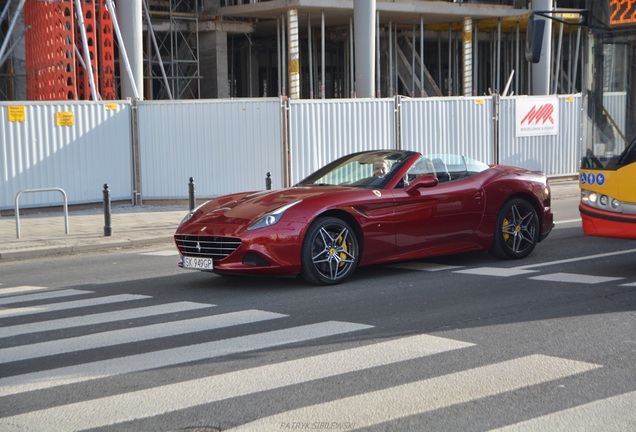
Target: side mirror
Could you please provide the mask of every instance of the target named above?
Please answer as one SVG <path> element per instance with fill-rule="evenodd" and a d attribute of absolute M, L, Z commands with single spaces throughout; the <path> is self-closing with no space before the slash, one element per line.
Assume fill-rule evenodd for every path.
<path fill-rule="evenodd" d="M 545 19 L 538 19 L 535 15 L 531 15 L 528 20 L 526 32 L 525 55 L 527 61 L 531 63 L 538 63 L 540 60 L 545 29 Z"/>
<path fill-rule="evenodd" d="M 438 185 L 439 181 L 437 177 L 432 175 L 424 175 L 419 177 L 418 177 L 407 186 L 404 188 L 405 192 L 409 194 L 420 188 L 428 188 L 433 187 Z"/>

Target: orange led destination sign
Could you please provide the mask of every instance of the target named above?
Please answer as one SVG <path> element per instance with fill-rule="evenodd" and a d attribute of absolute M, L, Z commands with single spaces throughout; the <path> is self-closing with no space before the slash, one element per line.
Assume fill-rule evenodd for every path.
<path fill-rule="evenodd" d="M 609 24 L 612 26 L 617 25 L 636 24 L 636 0 L 609 0 Z"/>

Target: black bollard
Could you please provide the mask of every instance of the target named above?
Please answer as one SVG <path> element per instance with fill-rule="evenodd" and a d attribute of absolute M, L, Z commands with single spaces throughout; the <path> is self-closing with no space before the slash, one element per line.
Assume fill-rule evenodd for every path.
<path fill-rule="evenodd" d="M 272 182 L 271 177 L 271 173 L 269 172 L 267 172 L 266 181 L 266 188 L 267 190 L 271 190 Z"/>
<path fill-rule="evenodd" d="M 189 177 L 189 209 L 190 211 L 194 209 L 196 205 L 195 194 L 195 185 L 193 177 Z"/>
<path fill-rule="evenodd" d="M 104 236 L 112 236 L 111 217 L 111 201 L 109 188 L 108 184 L 104 184 L 103 194 L 104 208 L 104 217 L 105 221 L 104 230 Z"/>

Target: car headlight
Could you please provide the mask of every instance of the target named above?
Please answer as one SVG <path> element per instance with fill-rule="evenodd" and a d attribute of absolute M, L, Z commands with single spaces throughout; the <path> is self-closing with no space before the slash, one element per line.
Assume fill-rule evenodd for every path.
<path fill-rule="evenodd" d="M 286 210 L 301 202 L 301 200 L 296 201 L 278 208 L 275 210 L 266 214 L 259 219 L 248 227 L 248 230 L 252 230 L 271 226 L 277 223 L 280 219 Z"/>
<path fill-rule="evenodd" d="M 200 209 L 202 207 L 206 204 L 208 203 L 206 202 L 196 207 L 190 211 L 186 215 L 182 220 L 179 225 L 179 227 L 181 226 L 192 218 Z"/>

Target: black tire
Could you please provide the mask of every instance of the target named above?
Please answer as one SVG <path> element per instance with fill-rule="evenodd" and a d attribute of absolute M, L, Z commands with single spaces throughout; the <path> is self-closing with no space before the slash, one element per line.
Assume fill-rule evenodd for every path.
<path fill-rule="evenodd" d="M 345 221 L 334 217 L 322 217 L 312 223 L 303 242 L 301 254 L 301 275 L 307 282 L 318 285 L 331 285 L 343 282 L 353 274 L 359 262 L 359 243 L 355 233 Z"/>
<path fill-rule="evenodd" d="M 501 259 L 519 259 L 524 258 L 532 252 L 538 242 L 539 230 L 539 221 L 537 213 L 535 209 L 526 199 L 514 198 L 505 203 L 501 209 L 498 216 L 495 228 L 493 242 L 493 247 L 490 252 L 494 256 Z"/>

